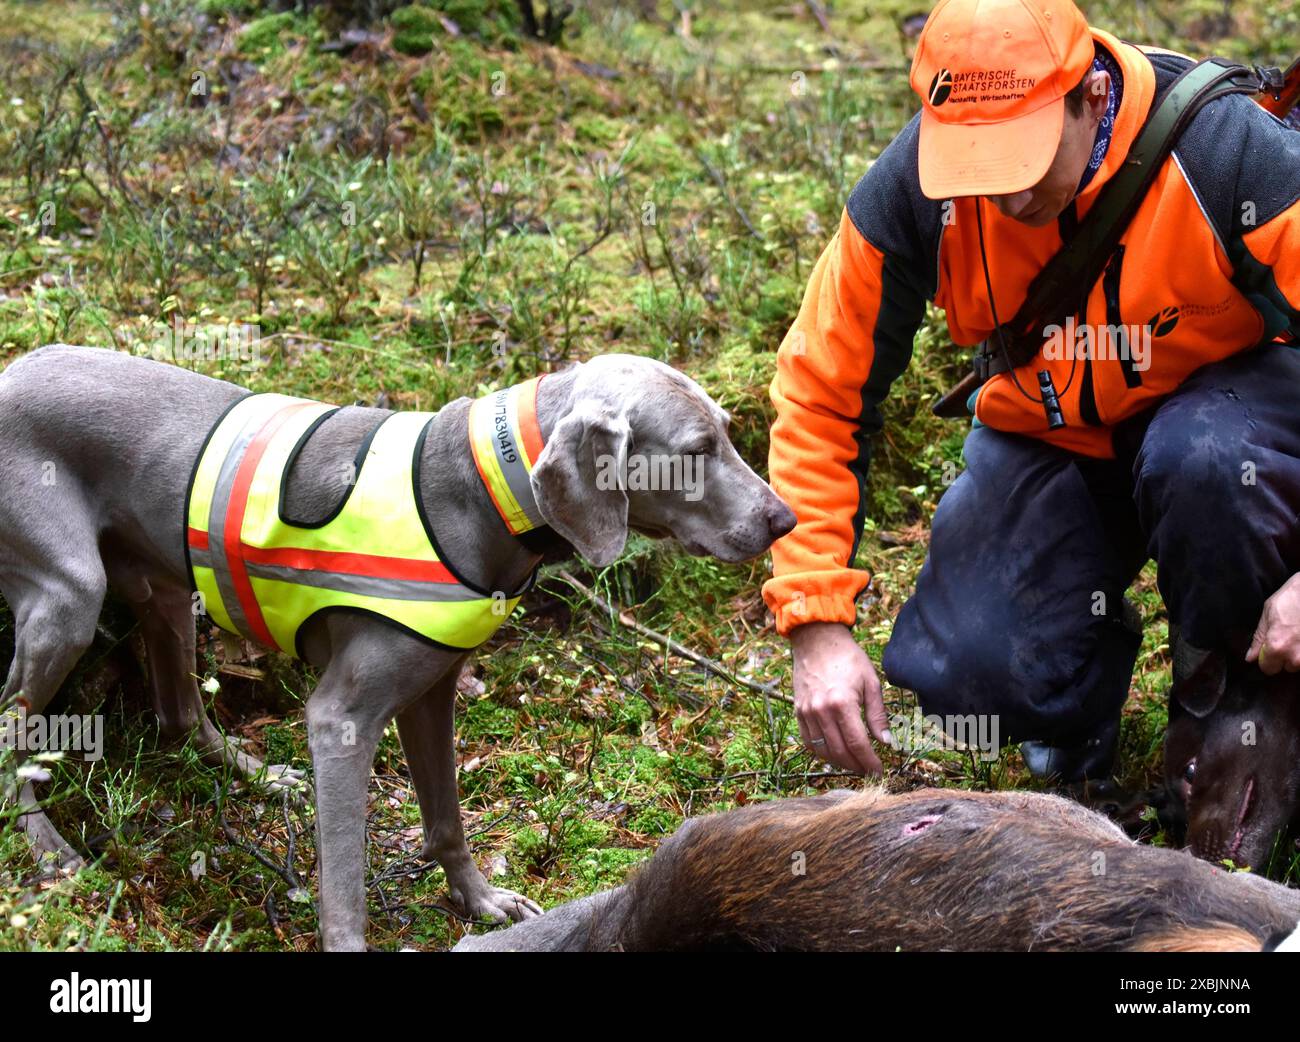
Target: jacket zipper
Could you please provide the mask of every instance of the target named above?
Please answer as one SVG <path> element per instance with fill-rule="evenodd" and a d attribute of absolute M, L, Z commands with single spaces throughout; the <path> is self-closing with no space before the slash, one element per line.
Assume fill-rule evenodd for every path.
<path fill-rule="evenodd" d="M 1079 393 L 1079 406 L 1080 416 L 1084 423 L 1090 425 L 1100 425 L 1100 418 L 1097 411 L 1093 381 L 1091 356 L 1085 357 Z M 1077 229 L 1079 221 L 1076 204 L 1073 200 L 1058 218 L 1058 231 L 1063 245 L 1071 240 Z M 1080 308 L 1075 313 L 1076 326 L 1087 320 L 1088 294 L 1085 288 Z"/>
<path fill-rule="evenodd" d="M 1084 360 L 1083 374 L 1081 380 L 1079 409 L 1081 417 L 1087 425 L 1100 425 L 1101 421 L 1097 409 L 1093 380 L 1091 353 Z M 1086 320 L 1086 307 L 1082 317 Z"/>
<path fill-rule="evenodd" d="M 1125 245 L 1118 245 L 1108 262 L 1103 275 L 1103 288 L 1106 306 L 1106 321 L 1112 329 L 1118 330 L 1118 338 L 1115 346 L 1126 385 L 1129 389 L 1141 386 L 1142 380 L 1135 361 L 1120 311 L 1120 286 Z"/>

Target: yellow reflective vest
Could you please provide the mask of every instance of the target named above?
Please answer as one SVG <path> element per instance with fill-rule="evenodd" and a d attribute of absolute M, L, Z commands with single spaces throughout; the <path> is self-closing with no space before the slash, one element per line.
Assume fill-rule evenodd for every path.
<path fill-rule="evenodd" d="M 195 464 L 186 499 L 186 547 L 191 581 L 207 614 L 222 628 L 301 658 L 300 635 L 305 622 L 323 612 L 340 610 L 374 614 L 440 647 L 465 651 L 483 644 L 509 616 L 533 578 L 516 591 L 488 591 L 468 583 L 442 555 L 419 495 L 421 451 L 432 412 L 397 412 L 384 419 L 360 447 L 345 498 L 327 519 L 306 523 L 285 517 L 286 476 L 301 448 L 337 406 L 279 394 L 251 394 L 236 401 L 213 426 Z M 542 445 L 535 418 L 536 379 L 476 401 L 471 408 L 470 439 L 478 469 L 510 531 L 519 532 L 543 525 L 528 487 L 528 473 Z"/>

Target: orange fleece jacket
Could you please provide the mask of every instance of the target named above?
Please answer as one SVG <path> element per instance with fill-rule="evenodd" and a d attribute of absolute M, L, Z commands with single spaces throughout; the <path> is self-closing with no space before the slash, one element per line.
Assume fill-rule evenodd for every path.
<path fill-rule="evenodd" d="M 774 574 L 762 590 L 782 635 L 811 620 L 852 624 L 870 574 L 852 566 L 864 521 L 869 438 L 881 428 L 879 404 L 910 360 L 913 339 L 930 299 L 945 311 L 953 342 L 972 347 L 994 330 L 977 237 L 976 206 L 982 216 L 990 278 L 1000 319 L 1009 319 L 1024 300 L 1029 282 L 1058 249 L 1122 163 L 1157 95 L 1189 61 L 1180 55 L 1143 51 L 1094 28 L 1094 42 L 1119 61 L 1124 84 L 1110 144 L 1102 166 L 1056 224 L 1034 229 L 1004 217 L 984 199 L 929 200 L 919 191 L 916 117 L 882 153 L 851 193 L 838 228 L 814 268 L 796 320 L 782 343 L 770 392 L 776 408 L 769 459 L 772 486 L 795 510 L 799 524 L 773 547 Z M 1111 427 L 1171 392 L 1197 368 L 1268 340 L 1292 339 L 1300 330 L 1300 136 L 1243 95 L 1212 102 L 1199 112 L 1162 168 L 1100 279 L 1080 297 L 1077 322 L 1114 329 L 1130 349 L 1083 359 L 1048 349 L 1017 373 L 1021 386 L 1037 396 L 1036 370 L 1051 369 L 1068 426 L 1049 432 L 1041 406 L 1025 399 L 1003 373 L 982 387 L 974 410 L 979 421 L 993 428 L 1033 436 L 1083 455 L 1111 457 Z"/>

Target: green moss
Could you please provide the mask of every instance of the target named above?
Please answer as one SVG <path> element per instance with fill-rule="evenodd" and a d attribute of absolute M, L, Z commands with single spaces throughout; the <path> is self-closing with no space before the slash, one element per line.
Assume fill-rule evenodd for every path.
<path fill-rule="evenodd" d="M 285 52 L 288 38 L 309 36 L 309 22 L 291 11 L 263 16 L 247 24 L 239 35 L 239 47 L 242 52 L 251 56 L 271 57 Z"/>
<path fill-rule="evenodd" d="M 614 848 L 591 848 L 570 866 L 579 884 L 575 897 L 602 889 L 619 885 L 625 880 L 632 869 L 649 857 L 650 851 L 614 847 Z"/>
<path fill-rule="evenodd" d="M 394 10 L 388 19 L 394 30 L 393 47 L 401 53 L 413 56 L 420 56 L 428 53 L 433 49 L 435 37 L 443 32 L 443 27 L 436 14 L 432 9 L 421 4 L 413 4 Z"/>
<path fill-rule="evenodd" d="M 398 52 L 414 56 L 427 54 L 434 49 L 436 40 L 446 34 L 443 18 L 454 23 L 461 33 L 500 45 L 514 44 L 516 36 L 511 15 L 499 4 L 478 0 L 436 0 L 431 4 L 413 4 L 398 8 L 388 18 L 395 32 L 393 46 Z"/>
<path fill-rule="evenodd" d="M 482 28 L 494 5 L 486 3 L 482 0 L 439 0 L 438 7 L 465 33 L 478 33 Z"/>
<path fill-rule="evenodd" d="M 199 8 L 203 13 L 214 18 L 220 18 L 229 15 L 244 16 L 256 10 L 258 6 L 256 0 L 201 0 Z"/>
<path fill-rule="evenodd" d="M 481 48 L 465 40 L 452 40 L 447 43 L 446 52 L 451 60 L 450 69 L 452 73 L 473 80 L 479 80 L 499 68 L 498 63 L 485 55 Z"/>
<path fill-rule="evenodd" d="M 667 809 L 654 804 L 646 804 L 628 819 L 628 827 L 636 832 L 652 836 L 671 834 L 681 822 L 679 816 Z"/>
<path fill-rule="evenodd" d="M 625 121 L 613 119 L 597 114 L 583 114 L 575 117 L 572 122 L 575 134 L 580 141 L 603 146 L 610 146 L 621 139 L 627 132 Z"/>

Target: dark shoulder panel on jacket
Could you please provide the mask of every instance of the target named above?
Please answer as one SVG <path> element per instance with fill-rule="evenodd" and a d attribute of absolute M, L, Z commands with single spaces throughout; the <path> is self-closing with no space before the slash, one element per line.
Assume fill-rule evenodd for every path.
<path fill-rule="evenodd" d="M 1222 243 L 1232 252 L 1231 241 L 1270 221 L 1300 199 L 1300 132 L 1285 125 L 1246 95 L 1231 95 L 1203 106 L 1175 145 L 1174 154 L 1193 189 L 1202 209 Z M 1157 90 L 1162 90 L 1189 63 L 1183 59 L 1155 54 L 1151 58 L 1157 74 Z"/>
<path fill-rule="evenodd" d="M 917 162 L 920 114 L 913 117 L 885 149 L 850 193 L 847 204 L 850 220 L 867 241 L 884 253 L 898 260 L 909 278 L 914 279 L 916 288 L 932 299 L 937 291 L 938 254 L 942 227 L 942 201 L 926 198 L 920 190 Z"/>

